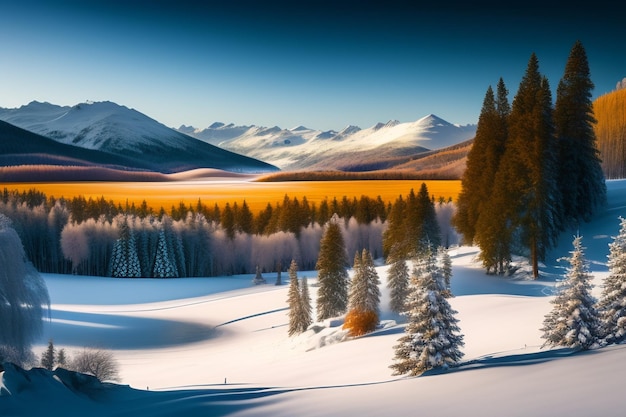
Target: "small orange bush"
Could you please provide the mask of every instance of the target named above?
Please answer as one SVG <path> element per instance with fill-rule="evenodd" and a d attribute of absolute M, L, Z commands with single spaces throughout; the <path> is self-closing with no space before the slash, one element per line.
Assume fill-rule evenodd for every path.
<path fill-rule="evenodd" d="M 376 329 L 376 327 L 379 321 L 379 318 L 376 312 L 372 311 L 354 310 L 350 310 L 346 316 L 343 328 L 349 330 L 349 336 L 359 336 L 370 332 Z"/>

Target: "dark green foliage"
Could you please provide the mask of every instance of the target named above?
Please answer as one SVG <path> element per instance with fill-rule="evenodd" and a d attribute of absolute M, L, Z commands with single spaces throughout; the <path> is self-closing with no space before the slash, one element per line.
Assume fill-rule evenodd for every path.
<path fill-rule="evenodd" d="M 346 312 L 348 299 L 348 274 L 346 269 L 347 261 L 344 241 L 339 223 L 339 217 L 333 216 L 326 226 L 320 244 L 320 249 L 316 269 L 318 272 L 318 279 L 319 285 L 317 301 L 317 317 L 318 321 L 342 315 Z"/>
<path fill-rule="evenodd" d="M 594 116 L 591 98 L 594 86 L 591 80 L 589 66 L 585 50 L 580 41 L 577 41 L 572 48 L 565 69 L 564 74 L 558 86 L 554 116 L 556 133 L 559 143 L 559 185 L 562 192 L 562 215 L 566 224 L 574 228 L 581 221 L 589 222 L 594 212 L 606 203 L 606 188 L 593 126 L 596 122 Z"/>
<path fill-rule="evenodd" d="M 394 245 L 386 261 L 390 264 L 387 274 L 387 286 L 390 292 L 390 310 L 398 314 L 406 311 L 406 300 L 409 293 L 409 273 L 405 258 L 399 254 L 398 247 Z"/>
<path fill-rule="evenodd" d="M 55 366 L 55 357 L 56 351 L 54 347 L 53 341 L 54 340 L 50 339 L 46 351 L 43 352 L 41 358 L 41 366 L 48 370 L 53 370 Z"/>
<path fill-rule="evenodd" d="M 508 92 L 501 78 L 498 85 L 497 101 L 490 86 L 487 90 L 478 122 L 476 136 L 471 149 L 467 157 L 467 167 L 462 178 L 462 189 L 458 198 L 457 211 L 453 219 L 454 226 L 463 236 L 465 242 L 470 244 L 475 240 L 477 225 L 481 214 L 486 213 L 485 207 L 488 203 L 493 191 L 495 177 L 504 151 L 507 137 L 507 120 L 510 110 L 507 97 Z"/>

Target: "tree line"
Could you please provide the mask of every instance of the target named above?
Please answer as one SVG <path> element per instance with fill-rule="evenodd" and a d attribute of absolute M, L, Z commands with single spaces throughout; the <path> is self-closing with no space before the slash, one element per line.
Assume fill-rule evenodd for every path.
<path fill-rule="evenodd" d="M 144 202 L 140 205 L 114 203 L 104 198 L 88 199 L 80 196 L 69 199 L 48 197 L 37 190 L 11 191 L 5 188 L 0 195 L 0 212 L 9 217 L 22 241 L 27 257 L 40 272 L 124 277 L 183 277 L 229 275 L 254 272 L 258 266 L 264 273 L 287 267 L 292 259 L 296 259 L 300 268 L 313 269 L 316 263 L 323 227 L 334 213 L 341 219 L 341 229 L 350 252 L 366 249 L 376 257 L 383 256 L 383 234 L 388 225 L 388 216 L 396 204 L 385 203 L 380 197 L 327 199 L 318 204 L 310 204 L 306 198 L 298 199 L 286 195 L 280 203 L 269 204 L 257 214 L 252 213 L 246 202 L 209 206 L 200 202 L 191 206 L 181 203 L 168 213 L 162 209 L 155 211 Z M 446 230 L 454 207 L 441 198 L 436 210 L 442 229 Z M 428 197 L 434 208 L 434 197 Z"/>
<path fill-rule="evenodd" d="M 540 73 L 537 55 L 532 54 L 512 105 L 508 101 L 508 93 L 504 81 L 500 78 L 495 95 L 491 86 L 487 90 L 479 118 L 475 140 L 467 159 L 467 168 L 462 179 L 462 189 L 458 199 L 458 209 L 452 223 L 463 236 L 465 242 L 477 244 L 481 248 L 480 257 L 485 268 L 491 273 L 504 274 L 508 272 L 512 254 L 524 255 L 530 259 L 534 277 L 539 276 L 539 265 L 562 231 L 576 227 L 581 222 L 590 220 L 592 216 L 606 202 L 606 189 L 593 127 L 595 121 L 591 99 L 592 84 L 586 53 L 581 43 L 576 41 L 569 55 L 563 76 L 558 85 L 556 103 L 553 107 L 549 81 Z"/>

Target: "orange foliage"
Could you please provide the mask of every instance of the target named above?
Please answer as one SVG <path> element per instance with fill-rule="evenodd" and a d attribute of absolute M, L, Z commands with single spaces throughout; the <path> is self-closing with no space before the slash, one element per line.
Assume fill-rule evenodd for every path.
<path fill-rule="evenodd" d="M 234 181 L 179 181 L 157 182 L 97 182 L 11 183 L 10 188 L 25 191 L 35 188 L 49 196 L 71 198 L 79 196 L 96 199 L 104 196 L 107 201 L 112 200 L 123 205 L 127 202 L 139 206 L 144 199 L 149 206 L 157 209 L 163 206 L 166 210 L 183 202 L 188 205 L 195 205 L 199 199 L 210 208 L 216 203 L 223 207 L 226 202 L 230 203 L 246 201 L 251 211 L 259 213 L 269 203 L 274 204 L 282 201 L 287 193 L 292 198 L 296 197 L 301 201 L 305 195 L 309 202 L 318 204 L 325 199 L 332 200 L 335 196 L 339 201 L 344 195 L 350 199 L 364 195 L 374 198 L 380 196 L 386 203 L 395 201 L 398 196 L 408 194 L 411 188 L 418 190 L 422 182 L 426 183 L 430 193 L 436 197 L 452 198 L 456 199 L 460 190 L 460 180 L 435 180 L 431 181 L 413 180 L 371 180 L 349 181 L 304 181 L 282 182 L 252 182 L 238 180 Z"/>
<path fill-rule="evenodd" d="M 595 100 L 593 104 L 594 113 L 597 123 L 594 128 L 596 136 L 604 173 L 607 178 L 622 178 L 626 177 L 626 89 L 621 89 L 604 95 Z"/>
<path fill-rule="evenodd" d="M 349 336 L 360 336 L 375 330 L 379 322 L 379 318 L 376 312 L 372 311 L 350 310 L 346 316 L 343 328 L 349 330 Z"/>

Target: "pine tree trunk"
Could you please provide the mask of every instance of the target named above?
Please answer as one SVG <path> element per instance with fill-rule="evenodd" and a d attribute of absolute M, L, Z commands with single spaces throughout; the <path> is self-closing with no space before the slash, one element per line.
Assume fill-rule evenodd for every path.
<path fill-rule="evenodd" d="M 536 237 L 532 239 L 531 248 L 531 257 L 533 273 L 533 278 L 536 279 L 539 277 L 538 256 L 537 244 Z"/>

